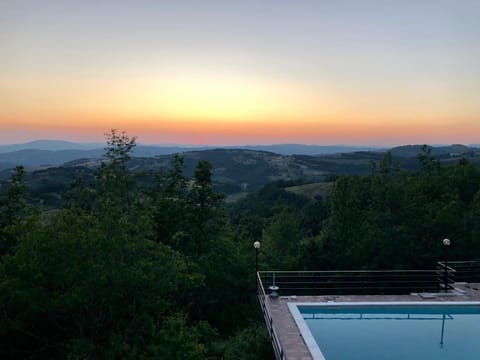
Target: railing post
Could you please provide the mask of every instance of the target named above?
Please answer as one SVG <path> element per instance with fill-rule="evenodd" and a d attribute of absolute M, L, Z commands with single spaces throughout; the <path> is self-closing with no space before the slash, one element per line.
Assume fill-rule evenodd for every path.
<path fill-rule="evenodd" d="M 449 288 L 448 279 L 448 263 L 446 259 L 444 266 L 445 266 L 444 273 L 444 288 L 445 292 L 448 292 L 448 286 Z"/>

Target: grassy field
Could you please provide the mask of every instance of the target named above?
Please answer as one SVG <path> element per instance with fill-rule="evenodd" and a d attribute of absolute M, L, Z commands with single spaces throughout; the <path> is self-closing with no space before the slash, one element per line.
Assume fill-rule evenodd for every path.
<path fill-rule="evenodd" d="M 295 186 L 285 188 L 285 190 L 289 191 L 298 195 L 302 195 L 308 197 L 313 198 L 317 196 L 325 197 L 329 195 L 328 194 L 334 182 L 319 182 L 317 183 L 313 183 Z"/>

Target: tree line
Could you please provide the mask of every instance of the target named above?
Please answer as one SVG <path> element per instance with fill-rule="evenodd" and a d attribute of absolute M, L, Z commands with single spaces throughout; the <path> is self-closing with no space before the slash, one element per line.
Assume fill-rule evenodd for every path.
<path fill-rule="evenodd" d="M 55 213 L 43 212 L 28 202 L 23 167 L 16 169 L 0 201 L 0 356 L 5 359 L 29 358 L 106 359 L 207 359 L 270 358 L 271 351 L 258 315 L 251 275 L 254 268 L 250 247 L 236 238 L 225 214 L 222 195 L 215 192 L 212 187 L 210 164 L 200 161 L 191 180 L 183 176 L 183 159 L 177 155 L 171 169 L 148 174 L 129 171 L 127 165 L 136 141 L 125 134 L 114 131 L 108 136 L 105 158 L 91 183 L 76 181 L 65 196 L 67 200 Z M 154 186 L 142 186 L 142 177 L 155 177 Z"/>
<path fill-rule="evenodd" d="M 429 148 L 425 146 L 418 158 L 419 171 L 403 171 L 388 152 L 379 164 L 372 163 L 370 175 L 337 176 L 328 197 L 309 200 L 287 192 L 282 182 L 270 184 L 260 191 L 235 204 L 231 212 L 233 221 L 253 238 L 262 241 L 262 266 L 275 270 L 330 270 L 353 269 L 373 270 L 384 269 L 434 269 L 437 262 L 448 256 L 452 260 L 467 260 L 480 259 L 480 167 L 463 159 L 453 165 L 443 166 L 432 156 Z M 453 241 L 447 252 L 441 241 L 446 237 Z"/>

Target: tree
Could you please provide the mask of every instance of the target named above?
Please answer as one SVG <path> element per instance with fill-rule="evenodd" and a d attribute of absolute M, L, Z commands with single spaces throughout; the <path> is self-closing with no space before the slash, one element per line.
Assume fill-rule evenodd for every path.
<path fill-rule="evenodd" d="M 127 170 L 127 164 L 130 159 L 130 155 L 136 145 L 136 138 L 127 136 L 124 132 L 119 134 L 114 128 L 110 134 L 106 134 L 107 142 L 107 146 L 105 149 L 105 160 L 101 165 L 96 174 L 98 190 L 97 191 L 100 197 L 100 201 L 103 205 L 112 204 L 117 207 L 126 207 L 130 206 L 135 196 L 133 189 L 137 179 Z"/>
<path fill-rule="evenodd" d="M 185 335 L 183 343 L 176 343 L 176 354 L 201 358 L 205 348 L 199 336 L 193 336 L 196 326 L 177 318 L 170 318 L 171 314 L 190 310 L 193 296 L 204 283 L 204 277 L 193 262 L 164 243 L 153 241 L 153 229 L 148 196 L 138 188 L 126 164 L 134 143 L 125 136 L 118 136 L 112 132 L 107 162 L 102 165 L 92 186 L 94 204 L 90 207 L 80 204 L 75 197 L 64 207 L 48 218 L 36 222 L 25 231 L 15 233 L 11 251 L 0 257 L 0 357 L 7 358 L 144 358 L 153 356 L 160 357 L 162 353 L 171 354 L 169 334 L 180 329 Z M 23 227 L 26 217 L 13 203 L 7 202 L 2 211 L 2 219 L 15 219 L 9 229 L 18 222 Z M 12 183 L 9 199 L 20 199 L 24 191 L 21 180 L 23 174 L 20 170 Z M 83 184 L 80 189 L 88 190 Z"/>
<path fill-rule="evenodd" d="M 176 153 L 173 160 L 173 167 L 167 172 L 162 171 L 156 174 L 155 183 L 151 193 L 152 203 L 152 213 L 156 240 L 169 244 L 178 250 L 184 245 L 183 240 L 185 237 L 185 231 L 188 227 L 187 220 L 189 210 L 188 199 L 187 181 L 183 174 L 184 164 L 184 158 Z"/>
<path fill-rule="evenodd" d="M 195 359 L 201 360 L 206 358 L 206 346 L 201 343 L 201 332 L 198 327 L 193 327 L 188 325 L 184 316 L 177 315 L 167 318 L 154 336 L 154 341 L 148 348 L 148 355 L 154 358 L 186 360 Z"/>
<path fill-rule="evenodd" d="M 298 215 L 291 212 L 288 208 L 284 208 L 272 218 L 270 224 L 267 225 L 262 236 L 262 242 L 264 250 L 264 256 L 267 267 L 273 269 L 292 270 L 298 267 L 298 254 L 300 242 L 303 236 Z"/>
<path fill-rule="evenodd" d="M 31 229 L 33 223 L 38 220 L 38 211 L 28 203 L 27 188 L 25 182 L 25 170 L 23 166 L 17 166 L 10 177 L 5 197 L 0 198 L 0 256 L 12 252 L 15 245 L 19 240 L 20 237 Z"/>
<path fill-rule="evenodd" d="M 239 331 L 232 337 L 228 340 L 224 354 L 224 360 L 244 360 L 267 359 L 274 359 L 274 355 L 270 339 L 263 323 L 253 323 Z"/>
<path fill-rule="evenodd" d="M 211 242 L 213 241 L 224 223 L 222 200 L 224 199 L 224 196 L 214 191 L 212 183 L 212 168 L 211 164 L 205 161 L 199 161 L 195 170 L 192 186 L 189 196 L 189 203 L 191 208 L 190 215 L 188 222 L 191 227 L 191 254 L 201 254 L 208 250 Z"/>

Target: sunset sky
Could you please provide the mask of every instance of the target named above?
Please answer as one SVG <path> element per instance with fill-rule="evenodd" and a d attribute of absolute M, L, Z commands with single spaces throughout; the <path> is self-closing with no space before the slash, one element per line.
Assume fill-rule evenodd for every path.
<path fill-rule="evenodd" d="M 354 0 L 199 0 L 195 1 L 123 0 L 0 0 L 0 143 L 12 143 L 38 139 L 61 139 L 77 141 L 102 141 L 104 133 L 113 127 L 139 137 L 140 143 L 213 144 L 261 144 L 284 143 L 382 145 L 413 143 L 480 143 L 480 1 L 476 0 Z"/>

